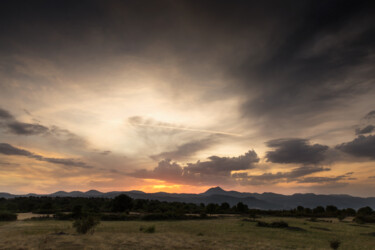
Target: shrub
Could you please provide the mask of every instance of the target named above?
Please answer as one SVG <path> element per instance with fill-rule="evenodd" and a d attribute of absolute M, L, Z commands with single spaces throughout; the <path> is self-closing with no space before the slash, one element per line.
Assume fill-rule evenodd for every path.
<path fill-rule="evenodd" d="M 374 215 L 370 216 L 372 215 L 357 215 L 354 219 L 354 221 L 360 224 L 369 223 L 375 223 L 375 217 Z"/>
<path fill-rule="evenodd" d="M 270 224 L 262 221 L 258 221 L 257 224 L 257 226 L 262 227 L 268 227 L 269 225 Z"/>
<path fill-rule="evenodd" d="M 153 224 L 152 226 L 146 227 L 141 226 L 140 229 L 141 232 L 148 233 L 154 233 L 155 231 L 155 227 Z"/>
<path fill-rule="evenodd" d="M 270 223 L 259 221 L 257 222 L 257 226 L 262 227 L 280 228 L 288 228 L 289 226 L 287 222 L 281 221 L 274 222 Z"/>
<path fill-rule="evenodd" d="M 53 217 L 57 220 L 72 220 L 73 218 L 73 214 L 71 213 L 63 213 L 59 212 L 55 214 L 54 215 Z"/>
<path fill-rule="evenodd" d="M 338 221 L 343 221 L 346 217 L 346 215 L 342 214 L 340 214 L 336 217 L 340 220 Z"/>
<path fill-rule="evenodd" d="M 273 222 L 269 225 L 272 227 L 277 228 L 286 228 L 288 227 L 288 223 L 283 221 L 279 221 L 277 222 Z"/>
<path fill-rule="evenodd" d="M 86 216 L 79 219 L 76 219 L 73 224 L 73 227 L 76 228 L 77 233 L 81 234 L 85 234 L 89 232 L 91 232 L 93 233 L 95 226 L 99 224 L 100 222 L 96 217 L 90 216 Z"/>
<path fill-rule="evenodd" d="M 17 214 L 12 213 L 4 211 L 2 212 L 0 212 L 0 221 L 13 221 L 17 220 Z"/>
<path fill-rule="evenodd" d="M 330 247 L 333 249 L 338 249 L 341 243 L 339 240 L 333 240 L 331 241 L 330 242 Z"/>
<path fill-rule="evenodd" d="M 100 217 L 101 221 L 124 221 L 135 220 L 139 218 L 138 216 L 126 215 L 128 214 L 122 213 L 108 213 L 106 214 L 100 214 Z"/>

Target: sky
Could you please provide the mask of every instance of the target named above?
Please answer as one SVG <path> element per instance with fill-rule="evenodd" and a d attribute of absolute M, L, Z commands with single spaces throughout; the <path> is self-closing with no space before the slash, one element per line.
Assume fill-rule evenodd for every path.
<path fill-rule="evenodd" d="M 375 195 L 375 8 L 373 1 L 352 0 L 236 1 L 185 1 L 159 0 L 99 1 L 95 0 L 69 1 L 5 1 L 0 2 L 0 191 L 18 194 L 81 190 L 117 191 L 138 190 L 154 192 L 200 193 L 213 186 L 245 192 L 344 194 L 366 197 Z"/>

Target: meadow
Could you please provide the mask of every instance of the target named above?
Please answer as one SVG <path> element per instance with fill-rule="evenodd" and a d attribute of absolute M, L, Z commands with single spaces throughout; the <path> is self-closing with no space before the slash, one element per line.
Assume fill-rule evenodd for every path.
<path fill-rule="evenodd" d="M 0 249 L 330 249 L 330 241 L 338 239 L 341 243 L 338 249 L 375 249 L 375 224 L 359 224 L 352 222 L 350 218 L 340 222 L 336 218 L 330 219 L 325 218 L 316 222 L 303 218 L 295 218 L 263 217 L 256 219 L 263 222 L 285 221 L 289 224 L 288 228 L 257 227 L 257 222 L 245 217 L 227 217 L 205 220 L 157 221 L 103 221 L 97 226 L 92 234 L 79 235 L 72 226 L 72 221 L 43 220 L 39 221 L 28 220 L 29 216 L 21 215 L 22 220 L 7 222 L 0 222 Z M 140 229 L 154 227 L 155 231 L 148 232 Z"/>

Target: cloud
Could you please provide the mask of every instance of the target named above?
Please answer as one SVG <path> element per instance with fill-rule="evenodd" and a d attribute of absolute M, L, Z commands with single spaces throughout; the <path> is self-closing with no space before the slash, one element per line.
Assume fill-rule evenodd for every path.
<path fill-rule="evenodd" d="M 367 125 L 366 127 L 362 128 L 357 128 L 356 131 L 356 135 L 358 135 L 367 134 L 372 132 L 375 131 L 375 126 L 373 125 Z"/>
<path fill-rule="evenodd" d="M 214 156 L 208 157 L 209 161 L 205 161 L 201 162 L 199 161 L 195 163 L 188 163 L 184 170 L 190 173 L 204 174 L 213 175 L 230 175 L 231 171 L 246 170 L 253 168 L 255 163 L 259 163 L 259 158 L 254 150 L 251 150 L 243 155 L 236 157 L 222 157 Z"/>
<path fill-rule="evenodd" d="M 175 149 L 176 150 L 163 152 L 155 155 L 151 155 L 150 157 L 155 160 L 166 159 L 181 160 L 194 155 L 196 153 L 200 151 L 208 148 L 214 144 L 217 140 L 213 137 L 209 137 L 204 139 L 192 141 L 180 145 Z"/>
<path fill-rule="evenodd" d="M 250 175 L 247 173 L 235 173 L 231 176 L 243 185 L 254 185 L 273 184 L 283 182 L 291 182 L 300 181 L 302 177 L 314 173 L 326 171 L 330 171 L 330 169 L 322 167 L 314 166 L 304 166 L 295 168 L 290 171 L 286 172 L 269 173 L 265 173 L 260 175 Z"/>
<path fill-rule="evenodd" d="M 74 147 L 85 148 L 88 146 L 88 142 L 83 138 L 77 135 L 66 129 L 59 128 L 58 126 L 52 126 L 48 127 L 40 124 L 34 123 L 27 123 L 21 122 L 15 119 L 13 115 L 10 114 L 10 112 L 0 108 L 0 119 L 5 120 L 0 125 L 6 129 L 7 133 L 18 135 L 23 135 L 27 136 L 36 135 L 40 135 L 45 136 L 56 139 L 70 147 Z"/>
<path fill-rule="evenodd" d="M 17 121 L 14 117 L 14 116 L 10 114 L 10 112 L 0 108 L 0 120 L 3 120 L 3 123 L 1 125 L 7 129 L 9 133 L 15 134 L 18 135 L 33 135 L 44 134 L 48 132 L 49 130 L 48 128 L 42 125 L 38 124 L 25 123 Z"/>
<path fill-rule="evenodd" d="M 374 91 L 373 79 L 374 75 L 370 65 L 374 65 L 374 49 L 373 42 L 374 17 L 369 10 L 371 2 L 339 1 L 322 2 L 318 1 L 304 1 L 306 2 L 288 7 L 288 10 L 298 14 L 292 16 L 288 14 L 285 20 L 276 15 L 275 19 L 280 19 L 279 29 L 276 35 L 277 39 L 271 41 L 267 40 L 266 51 L 257 59 L 252 53 L 239 67 L 234 70 L 233 75 L 242 78 L 243 85 L 246 93 L 253 97 L 244 102 L 242 109 L 244 116 L 253 119 L 257 117 L 262 118 L 267 128 L 276 128 L 281 126 L 285 128 L 290 125 L 294 128 L 301 125 L 310 126 L 321 122 L 319 118 L 322 114 L 334 111 L 351 101 L 359 98 L 368 91 Z M 281 9 L 278 15 L 282 15 L 283 11 Z M 257 92 L 256 97 L 250 94 Z"/>
<path fill-rule="evenodd" d="M 90 166 L 83 162 L 75 160 L 76 159 L 62 158 L 54 158 L 46 157 L 36 154 L 33 153 L 29 151 L 15 147 L 7 143 L 0 143 L 0 154 L 8 155 L 23 156 L 41 161 L 47 162 L 55 164 L 85 168 L 92 168 L 92 166 Z"/>
<path fill-rule="evenodd" d="M 42 125 L 38 124 L 23 123 L 23 122 L 14 121 L 7 124 L 7 127 L 11 133 L 19 135 L 33 135 L 44 134 L 50 130 L 46 127 Z"/>
<path fill-rule="evenodd" d="M 268 151 L 266 154 L 267 161 L 275 163 L 293 163 L 312 164 L 316 164 L 325 160 L 325 154 L 329 147 L 324 145 L 316 144 L 311 145 L 308 140 L 304 139 L 277 139 L 266 142 L 267 147 L 276 148 L 274 151 Z"/>
<path fill-rule="evenodd" d="M 300 180 L 298 180 L 298 183 L 328 183 L 337 182 L 343 180 L 356 180 L 356 178 L 349 177 L 354 173 L 352 172 L 350 172 L 343 175 L 341 175 L 334 177 L 306 177 Z"/>
<path fill-rule="evenodd" d="M 335 148 L 351 155 L 358 157 L 367 157 L 371 159 L 375 159 L 375 135 L 371 135 L 367 136 L 360 135 L 352 141 L 338 145 Z"/>
<path fill-rule="evenodd" d="M 147 119 L 140 116 L 135 116 L 127 118 L 130 125 L 141 127 L 159 129 L 167 130 L 180 131 L 181 131 L 204 133 L 221 135 L 236 136 L 241 136 L 240 134 L 230 133 L 229 132 L 212 130 L 207 129 L 191 128 L 180 125 L 169 123 L 157 121 L 153 119 L 149 118 Z"/>
<path fill-rule="evenodd" d="M 226 157 L 210 156 L 208 161 L 199 161 L 195 163 L 189 163 L 184 166 L 172 161 L 169 159 L 163 160 L 159 162 L 157 167 L 152 170 L 139 170 L 129 174 L 131 176 L 140 178 L 164 180 L 174 182 L 183 183 L 198 184 L 207 183 L 211 184 L 218 183 L 228 183 L 233 182 L 231 175 L 231 171 L 246 170 L 253 168 L 256 163 L 260 161 L 255 151 L 251 150 L 243 155 L 236 157 Z"/>
<path fill-rule="evenodd" d="M 13 116 L 7 111 L 1 108 L 0 109 L 0 119 L 13 119 Z"/>
<path fill-rule="evenodd" d="M 15 155 L 26 156 L 30 157 L 34 155 L 30 152 L 26 150 L 20 149 L 12 146 L 12 145 L 5 143 L 0 143 L 0 152 L 1 154 L 10 155 Z"/>
<path fill-rule="evenodd" d="M 371 111 L 367 114 L 366 115 L 364 118 L 365 119 L 369 119 L 367 120 L 375 118 L 375 110 L 374 110 L 372 111 Z"/>

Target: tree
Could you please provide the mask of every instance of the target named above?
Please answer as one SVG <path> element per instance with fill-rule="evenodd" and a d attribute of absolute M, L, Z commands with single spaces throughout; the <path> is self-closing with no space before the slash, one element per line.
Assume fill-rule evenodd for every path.
<path fill-rule="evenodd" d="M 330 214 L 336 213 L 338 210 L 338 208 L 337 207 L 332 205 L 328 205 L 327 207 L 326 205 L 326 212 Z"/>
<path fill-rule="evenodd" d="M 212 203 L 209 203 L 206 207 L 206 213 L 211 214 L 215 213 L 217 209 L 217 205 Z"/>
<path fill-rule="evenodd" d="M 248 206 L 246 205 L 241 202 L 239 202 L 236 207 L 237 211 L 241 213 L 244 213 L 248 211 Z"/>
<path fill-rule="evenodd" d="M 220 208 L 222 211 L 226 211 L 230 209 L 230 207 L 229 203 L 225 202 L 221 204 Z"/>
<path fill-rule="evenodd" d="M 363 207 L 359 209 L 357 213 L 360 215 L 371 215 L 373 211 L 371 207 L 367 206 L 365 207 Z"/>
<path fill-rule="evenodd" d="M 115 212 L 123 212 L 127 211 L 131 209 L 133 204 L 132 203 L 133 199 L 130 197 L 124 194 L 122 194 L 114 198 L 112 206 L 112 210 Z"/>
<path fill-rule="evenodd" d="M 317 206 L 317 207 L 313 209 L 313 213 L 316 214 L 321 214 L 325 213 L 325 211 L 324 207 L 320 206 Z"/>

